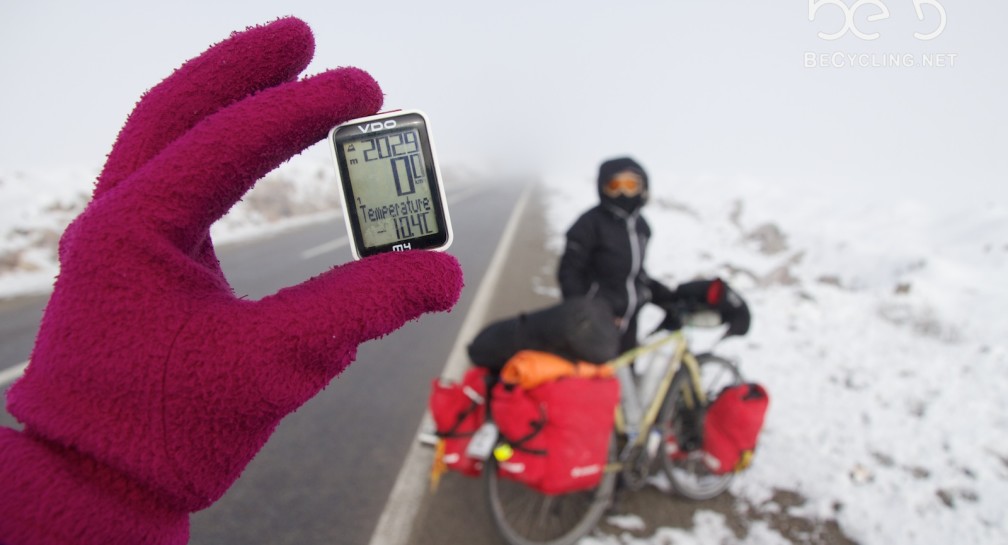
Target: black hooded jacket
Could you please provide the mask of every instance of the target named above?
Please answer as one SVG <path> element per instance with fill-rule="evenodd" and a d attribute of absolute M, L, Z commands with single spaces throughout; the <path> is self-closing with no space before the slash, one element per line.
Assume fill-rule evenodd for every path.
<path fill-rule="evenodd" d="M 648 277 L 643 266 L 651 230 L 645 219 L 639 213 L 647 198 L 648 181 L 644 170 L 633 159 L 621 158 L 604 162 L 600 167 L 598 185 L 600 204 L 585 212 L 566 233 L 566 247 L 559 264 L 558 279 L 564 299 L 584 295 L 605 299 L 611 306 L 615 317 L 623 319 L 623 324 L 630 324 L 641 307 L 648 302 L 661 302 L 672 296 L 672 292 L 662 284 Z M 644 182 L 644 191 L 637 197 L 621 196 L 613 199 L 602 192 L 602 187 L 614 174 L 630 169 L 640 174 Z"/>

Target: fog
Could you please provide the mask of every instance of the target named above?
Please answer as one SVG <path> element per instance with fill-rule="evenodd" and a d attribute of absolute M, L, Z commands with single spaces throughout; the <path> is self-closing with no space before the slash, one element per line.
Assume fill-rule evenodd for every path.
<path fill-rule="evenodd" d="M 386 93 L 385 108 L 420 108 L 429 114 L 442 161 L 513 176 L 563 175 L 589 180 L 602 158 L 631 153 L 655 174 L 654 183 L 674 184 L 679 179 L 748 177 L 770 184 L 785 184 L 796 192 L 850 191 L 881 199 L 913 193 L 929 199 L 1004 200 L 1008 162 L 1005 155 L 1008 83 L 1003 56 L 1008 50 L 1006 5 L 955 0 L 873 0 L 853 10 L 840 0 L 776 2 L 606 2 L 586 1 L 499 3 L 429 1 L 349 2 L 287 1 L 281 9 L 265 1 L 208 3 L 188 1 L 143 5 L 133 2 L 7 2 L 0 9 L 0 170 L 29 169 L 57 165 L 100 165 L 133 105 L 144 92 L 186 60 L 234 31 L 290 14 L 309 22 L 316 34 L 316 58 L 306 73 L 349 64 L 370 71 Z"/>

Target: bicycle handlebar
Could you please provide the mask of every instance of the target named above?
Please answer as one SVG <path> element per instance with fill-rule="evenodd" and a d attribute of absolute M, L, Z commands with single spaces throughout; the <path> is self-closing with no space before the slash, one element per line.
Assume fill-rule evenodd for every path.
<path fill-rule="evenodd" d="M 673 300 L 658 304 L 666 313 L 665 317 L 652 334 L 662 330 L 675 331 L 680 330 L 686 325 L 701 327 L 710 327 L 723 324 L 728 324 L 728 328 L 723 337 L 743 335 L 749 330 L 751 318 L 747 303 L 735 292 L 725 285 L 723 297 L 713 302 L 690 296 L 678 297 Z"/>

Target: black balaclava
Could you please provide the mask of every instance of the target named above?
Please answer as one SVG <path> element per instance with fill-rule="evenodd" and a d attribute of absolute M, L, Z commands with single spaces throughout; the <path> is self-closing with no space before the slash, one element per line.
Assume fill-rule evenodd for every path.
<path fill-rule="evenodd" d="M 628 157 L 622 157 L 605 161 L 600 165 L 597 183 L 598 193 L 603 204 L 611 204 L 629 213 L 639 210 L 647 201 L 649 186 L 647 174 L 638 162 Z M 607 195 L 603 192 L 603 187 L 615 174 L 627 170 L 632 171 L 640 175 L 643 181 L 643 189 L 639 195 L 632 197 L 621 195 L 614 198 Z"/>

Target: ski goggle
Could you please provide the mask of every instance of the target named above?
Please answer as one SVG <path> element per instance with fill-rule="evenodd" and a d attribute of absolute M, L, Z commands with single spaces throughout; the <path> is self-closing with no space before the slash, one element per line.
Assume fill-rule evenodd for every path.
<path fill-rule="evenodd" d="M 604 194 L 610 197 L 616 197 L 621 194 L 631 198 L 640 195 L 643 191 L 643 179 L 639 174 L 629 171 L 625 171 L 616 174 L 603 185 L 602 189 Z"/>

